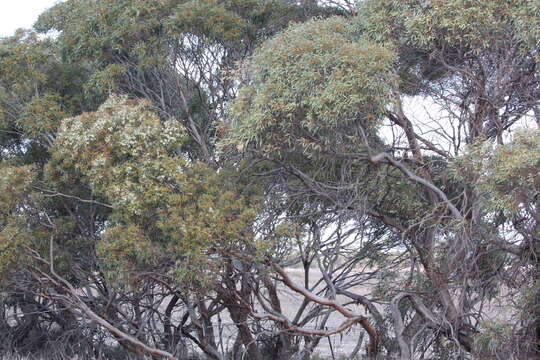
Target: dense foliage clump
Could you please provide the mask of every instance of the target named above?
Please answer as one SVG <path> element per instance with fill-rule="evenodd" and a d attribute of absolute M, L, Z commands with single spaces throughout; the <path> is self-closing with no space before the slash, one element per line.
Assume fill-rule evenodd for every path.
<path fill-rule="evenodd" d="M 349 23 L 343 18 L 334 17 L 326 20 L 313 21 L 293 27 L 268 41 L 253 57 L 249 85 L 243 88 L 233 106 L 233 116 L 238 119 L 238 129 L 240 140 L 268 145 L 270 151 L 285 146 L 298 146 L 315 149 L 331 149 L 346 141 L 346 135 L 355 136 L 354 129 L 359 126 L 369 133 L 377 126 L 390 99 L 391 86 L 394 79 L 392 72 L 393 53 L 367 39 L 357 39 Z"/>

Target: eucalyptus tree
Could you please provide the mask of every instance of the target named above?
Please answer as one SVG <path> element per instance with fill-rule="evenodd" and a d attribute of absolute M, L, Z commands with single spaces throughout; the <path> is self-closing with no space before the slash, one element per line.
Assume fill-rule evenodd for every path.
<path fill-rule="evenodd" d="M 5 351 L 45 352 L 88 357 L 188 358 L 191 346 L 211 359 L 309 359 L 322 339 L 358 326 L 363 331 L 350 355 L 410 359 L 430 355 L 445 358 L 531 357 L 539 354 L 538 207 L 540 147 L 538 128 L 540 8 L 533 0 L 365 1 L 354 7 L 350 1 L 303 1 L 66 0 L 42 14 L 34 29 L 42 33 L 57 31 L 50 39 L 28 31 L 0 40 L 0 276 L 1 291 L 0 350 Z M 513 312 L 493 322 L 488 317 L 497 298 Z M 294 313 L 283 307 L 291 290 L 303 298 Z M 304 283 L 296 283 L 284 267 L 301 263 Z M 223 318 L 230 318 L 232 343 L 224 341 Z M 409 103 L 420 100 L 431 107 L 427 112 Z M 329 328 L 330 317 L 343 317 L 335 328 Z M 354 290 L 368 283 L 366 292 Z"/>
<path fill-rule="evenodd" d="M 538 125 L 539 83 L 538 61 L 539 41 L 537 27 L 540 12 L 535 1 L 362 1 L 355 17 L 311 21 L 291 28 L 265 42 L 252 57 L 244 73 L 245 83 L 233 103 L 230 145 L 268 164 L 267 174 L 280 183 L 290 201 L 314 202 L 322 214 L 332 211 L 345 213 L 344 219 L 370 218 L 357 224 L 358 231 L 381 224 L 389 234 L 380 241 L 390 241 L 396 253 L 408 255 L 411 268 L 408 280 L 398 278 L 385 291 L 395 334 L 385 348 L 369 348 L 372 354 L 385 351 L 407 359 L 429 352 L 451 357 L 496 356 L 498 352 L 524 359 L 538 352 L 538 316 L 524 321 L 525 308 L 537 314 L 538 278 L 538 129 L 515 131 L 516 126 Z M 487 320 L 485 306 L 506 291 L 520 297 L 522 303 L 513 309 L 520 313 L 502 325 L 504 336 L 490 338 L 497 325 Z M 425 115 L 420 106 L 405 106 L 412 99 L 432 106 Z M 528 151 L 517 154 L 527 143 Z"/>
<path fill-rule="evenodd" d="M 295 21 L 338 12 L 313 5 L 276 1 L 67 1 L 58 4 L 43 14 L 34 28 L 39 32 L 57 31 L 50 39 L 31 32 L 22 32 L 1 41 L 0 109 L 2 132 L 2 194 L 1 243 L 2 305 L 1 334 L 3 351 L 47 352 L 62 355 L 102 356 L 106 351 L 116 351 L 107 343 L 113 337 L 127 352 L 139 356 L 186 357 L 188 341 L 212 358 L 221 359 L 227 356 L 215 341 L 215 317 L 228 308 L 238 332 L 236 352 L 247 351 L 252 359 L 263 357 L 249 322 L 247 309 L 236 296 L 237 285 L 242 284 L 244 299 L 252 294 L 249 271 L 237 271 L 238 256 L 247 254 L 246 268 L 260 255 L 273 248 L 254 236 L 259 197 L 257 187 L 248 187 L 215 151 L 215 143 L 223 136 L 222 125 L 228 101 L 236 96 L 235 62 L 249 56 L 256 45 Z"/>
<path fill-rule="evenodd" d="M 259 42 L 281 30 L 291 21 L 302 21 L 313 16 L 322 16 L 337 11 L 325 10 L 314 5 L 305 7 L 283 1 L 190 1 L 180 0 L 160 1 L 138 0 L 108 1 L 81 1 L 71 0 L 59 4 L 42 14 L 35 28 L 42 32 L 59 31 L 58 43 L 67 62 L 89 61 L 98 65 L 88 85 L 104 92 L 113 91 L 151 100 L 163 118 L 174 118 L 183 123 L 189 134 L 191 141 L 187 152 L 196 159 L 202 159 L 207 162 L 214 160 L 213 148 L 217 137 L 218 123 L 225 117 L 226 103 L 235 96 L 236 86 L 232 76 L 236 62 L 248 56 Z"/>

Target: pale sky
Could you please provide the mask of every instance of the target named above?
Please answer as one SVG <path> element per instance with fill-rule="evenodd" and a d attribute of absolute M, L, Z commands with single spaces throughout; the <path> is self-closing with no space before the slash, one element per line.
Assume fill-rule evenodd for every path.
<path fill-rule="evenodd" d="M 0 0 L 0 36 L 7 36 L 11 35 L 19 28 L 30 28 L 44 10 L 52 6 L 58 2 L 58 0 Z"/>

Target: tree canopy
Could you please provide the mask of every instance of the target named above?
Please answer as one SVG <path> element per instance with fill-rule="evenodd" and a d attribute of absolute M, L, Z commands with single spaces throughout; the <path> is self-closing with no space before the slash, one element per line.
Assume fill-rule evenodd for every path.
<path fill-rule="evenodd" d="M 327 337 L 334 358 L 333 338 L 354 337 L 355 345 L 342 354 L 345 358 L 400 359 L 532 359 L 540 355 L 540 69 L 540 6 L 537 0 L 366 0 L 360 1 L 216 0 L 64 0 L 43 13 L 33 27 L 0 40 L 0 352 L 20 355 L 67 358 L 155 359 L 310 360 L 320 352 Z"/>

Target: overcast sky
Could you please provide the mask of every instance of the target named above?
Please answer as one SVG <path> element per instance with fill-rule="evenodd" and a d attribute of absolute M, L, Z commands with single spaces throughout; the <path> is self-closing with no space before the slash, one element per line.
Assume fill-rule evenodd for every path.
<path fill-rule="evenodd" d="M 37 19 L 38 15 L 46 9 L 54 5 L 59 0 L 0 0 L 0 36 L 5 36 L 12 35 L 17 28 L 30 28 Z"/>

